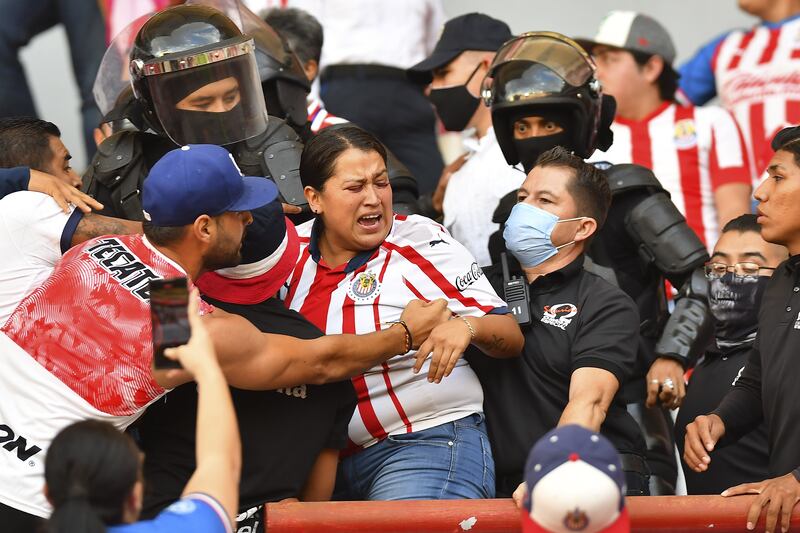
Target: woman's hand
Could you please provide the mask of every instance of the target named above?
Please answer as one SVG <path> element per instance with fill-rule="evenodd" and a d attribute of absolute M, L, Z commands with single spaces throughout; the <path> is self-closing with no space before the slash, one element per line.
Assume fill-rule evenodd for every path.
<path fill-rule="evenodd" d="M 466 323 L 467 317 L 457 317 L 435 327 L 426 341 L 422 344 L 417 352 L 414 373 L 418 373 L 427 357 L 431 355 L 428 377 L 429 382 L 440 383 L 443 377 L 449 376 L 461 356 L 473 338 L 472 328 Z"/>
<path fill-rule="evenodd" d="M 415 349 L 421 345 L 428 337 L 434 328 L 440 324 L 448 321 L 452 314 L 447 307 L 447 301 L 443 299 L 438 299 L 428 302 L 421 300 L 413 300 L 408 303 L 401 315 L 400 320 L 404 321 L 408 327 L 412 338 L 412 344 L 411 349 Z"/>

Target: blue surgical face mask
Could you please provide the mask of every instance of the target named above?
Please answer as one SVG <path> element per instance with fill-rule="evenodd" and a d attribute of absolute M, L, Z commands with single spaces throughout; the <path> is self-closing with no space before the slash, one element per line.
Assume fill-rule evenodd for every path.
<path fill-rule="evenodd" d="M 557 223 L 571 221 L 580 220 L 587 217 L 579 217 L 559 220 L 558 216 L 527 203 L 519 203 L 514 206 L 508 219 L 505 224 L 503 235 L 507 248 L 523 267 L 532 267 L 537 266 L 556 254 L 559 249 L 574 244 L 574 240 L 556 247 L 552 242 L 551 237 L 552 232 Z"/>

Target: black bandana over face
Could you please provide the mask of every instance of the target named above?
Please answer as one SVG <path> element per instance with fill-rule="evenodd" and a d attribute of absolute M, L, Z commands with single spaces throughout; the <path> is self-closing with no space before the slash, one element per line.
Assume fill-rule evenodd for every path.
<path fill-rule="evenodd" d="M 720 278 L 710 280 L 709 303 L 711 312 L 716 320 L 715 333 L 718 342 L 729 343 L 737 341 L 744 341 L 753 336 L 758 327 L 758 312 L 763 293 L 769 279 L 768 275 L 755 278 L 738 277 L 729 272 Z"/>

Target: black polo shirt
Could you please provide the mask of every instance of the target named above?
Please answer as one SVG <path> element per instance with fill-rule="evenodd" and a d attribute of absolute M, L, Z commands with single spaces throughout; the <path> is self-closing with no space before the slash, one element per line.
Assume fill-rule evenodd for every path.
<path fill-rule="evenodd" d="M 588 367 L 601 368 L 612 373 L 622 385 L 631 374 L 637 358 L 639 319 L 635 303 L 621 290 L 583 268 L 584 255 L 560 270 L 539 278 L 530 284 L 532 324 L 524 328 L 525 342 L 522 357 L 509 359 L 494 359 L 471 347 L 465 355 L 484 387 L 484 406 L 498 478 L 520 479 L 529 450 L 540 437 L 556 426 L 568 401 L 571 375 L 577 368 Z M 601 430 L 621 452 L 644 455 L 645 445 L 637 425 L 618 395 L 612 402 Z M 503 294 L 502 270 L 496 265 L 483 270 L 498 294 Z"/>
<path fill-rule="evenodd" d="M 759 330 L 753 349 L 750 353 L 742 375 L 714 412 L 722 418 L 727 432 L 720 445 L 724 445 L 739 438 L 757 427 L 763 420 L 766 424 L 770 452 L 769 465 L 770 476 L 780 476 L 800 467 L 800 401 L 798 384 L 800 380 L 800 255 L 796 255 L 781 264 L 774 272 L 764 293 L 759 312 Z"/>
<path fill-rule="evenodd" d="M 356 396 L 350 380 L 323 385 L 305 385 L 274 391 L 250 391 L 231 388 L 232 397 L 238 420 L 242 443 L 242 468 L 240 488 L 240 509 L 245 510 L 263 503 L 298 497 L 319 454 L 324 449 L 343 449 L 347 442 L 347 428 L 356 404 Z M 143 518 L 152 517 L 178 498 L 195 468 L 195 446 L 197 395 L 195 383 L 189 383 L 175 389 L 149 407 L 136 426 L 141 447 L 145 453 L 144 471 L 145 487 Z M 322 332 L 298 313 L 286 308 L 280 300 L 273 298 L 256 305 L 236 305 L 208 299 L 216 306 L 246 318 L 263 332 L 289 335 L 297 338 L 310 339 L 322 336 Z"/>
<path fill-rule="evenodd" d="M 694 368 L 684 400 L 678 413 L 675 425 L 675 435 L 680 457 L 683 456 L 685 440 L 686 428 L 697 416 L 707 414 L 717 407 L 721 400 L 739 378 L 743 370 L 753 342 L 732 348 L 709 350 Z M 713 459 L 707 471 L 698 474 L 684 465 L 684 473 L 688 494 L 718 494 L 728 488 L 742 483 L 759 481 L 769 477 L 768 461 L 769 459 L 766 426 L 762 423 L 754 430 L 742 437 L 737 443 L 720 449 L 713 454 Z"/>

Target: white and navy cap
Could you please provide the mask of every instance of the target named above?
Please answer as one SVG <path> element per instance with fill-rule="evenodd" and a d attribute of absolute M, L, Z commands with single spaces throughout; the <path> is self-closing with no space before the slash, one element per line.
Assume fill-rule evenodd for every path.
<path fill-rule="evenodd" d="M 522 512 L 522 529 L 524 533 L 540 533 L 544 532 L 567 533 L 579 531 L 583 533 L 629 533 L 630 523 L 625 504 L 625 478 L 619 456 L 612 444 L 603 436 L 576 425 L 568 425 L 550 431 L 535 444 L 528 457 L 525 468 L 525 479 L 527 486 Z"/>
<path fill-rule="evenodd" d="M 675 47 L 667 30 L 657 21 L 649 16 L 631 11 L 610 11 L 601 23 L 597 33 L 593 39 L 576 39 L 590 54 L 594 46 L 601 45 L 624 49 L 662 57 L 667 64 L 671 65 L 675 59 L 676 53 Z"/>

